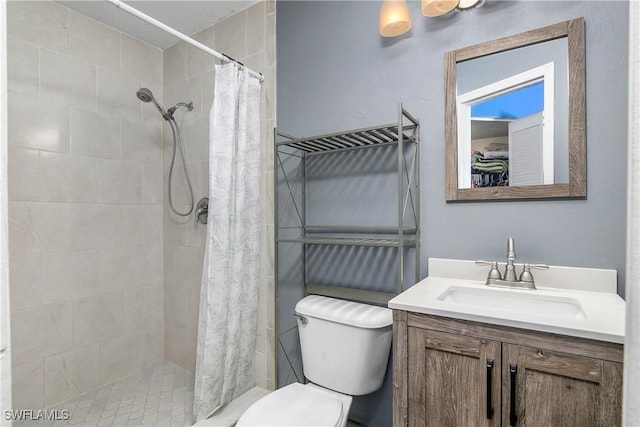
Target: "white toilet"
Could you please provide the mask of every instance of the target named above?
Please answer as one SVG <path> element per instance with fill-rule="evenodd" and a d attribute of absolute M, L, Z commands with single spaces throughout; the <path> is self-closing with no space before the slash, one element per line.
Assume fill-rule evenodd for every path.
<path fill-rule="evenodd" d="M 238 420 L 237 427 L 300 426 L 346 427 L 352 396 L 372 393 L 380 388 L 384 380 L 392 339 L 392 313 L 390 309 L 314 295 L 301 299 L 295 307 L 300 339 L 304 375 L 310 382 L 306 384 L 294 383 L 273 392 L 254 403 Z"/>

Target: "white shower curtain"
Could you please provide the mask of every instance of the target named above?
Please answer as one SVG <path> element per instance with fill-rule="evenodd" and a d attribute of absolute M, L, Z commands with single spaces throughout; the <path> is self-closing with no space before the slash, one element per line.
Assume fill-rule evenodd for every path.
<path fill-rule="evenodd" d="M 628 192 L 628 203 L 626 277 L 626 336 L 625 345 L 623 425 L 627 427 L 640 427 L 640 2 L 632 0 L 629 4 L 630 11 L 629 32 L 629 111 Z"/>
<path fill-rule="evenodd" d="M 201 288 L 194 398 L 194 422 L 203 419 L 254 385 L 253 364 L 257 325 L 260 263 L 261 205 L 260 82 L 233 63 L 216 66 L 214 101 L 210 114 L 210 174 L 209 209 L 205 255 Z"/>

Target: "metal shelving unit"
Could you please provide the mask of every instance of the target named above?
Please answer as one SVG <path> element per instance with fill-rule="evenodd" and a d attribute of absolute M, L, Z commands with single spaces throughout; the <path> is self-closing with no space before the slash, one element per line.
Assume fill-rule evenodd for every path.
<path fill-rule="evenodd" d="M 393 297 L 404 290 L 405 276 L 405 249 L 411 248 L 415 256 L 415 282 L 419 281 L 420 247 L 419 177 L 419 121 L 399 104 L 397 123 L 305 138 L 297 138 L 275 130 L 274 163 L 275 254 L 276 284 L 278 279 L 278 254 L 280 244 L 302 244 L 302 273 L 305 294 L 316 294 L 385 305 Z M 398 187 L 397 208 L 397 224 L 393 226 L 315 226 L 306 224 L 306 162 L 309 157 L 347 150 L 364 150 L 385 145 L 397 145 L 397 173 Z M 395 292 L 385 292 L 307 283 L 307 248 L 312 245 L 367 246 L 397 248 L 398 278 Z M 298 223 L 295 227 L 285 227 L 280 222 L 280 207 L 278 182 L 281 176 L 288 191 L 285 209 L 290 209 Z M 294 156 L 299 163 L 296 172 L 300 176 L 300 180 L 288 179 L 291 172 L 286 170 L 282 158 Z M 299 231 L 295 237 L 291 237 L 291 228 Z"/>

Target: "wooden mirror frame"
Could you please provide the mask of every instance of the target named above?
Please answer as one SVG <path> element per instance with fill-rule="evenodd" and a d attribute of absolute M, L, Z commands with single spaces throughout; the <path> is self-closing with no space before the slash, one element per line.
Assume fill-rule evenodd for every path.
<path fill-rule="evenodd" d="M 446 197 L 447 201 L 476 201 L 569 198 L 586 198 L 587 191 L 586 158 L 586 105 L 585 60 L 585 18 L 579 18 L 549 26 L 445 53 L 445 93 Z M 568 117 L 569 183 L 525 186 L 502 187 L 458 188 L 458 145 L 456 104 L 457 92 L 457 63 L 493 54 L 561 38 L 568 38 L 569 113 Z"/>

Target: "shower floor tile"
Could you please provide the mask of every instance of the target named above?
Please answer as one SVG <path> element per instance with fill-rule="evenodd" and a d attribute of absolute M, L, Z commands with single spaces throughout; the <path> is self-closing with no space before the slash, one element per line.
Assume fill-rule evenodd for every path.
<path fill-rule="evenodd" d="M 17 426 L 53 427 L 72 426 L 111 426 L 115 427 L 134 426 L 154 426 L 161 427 L 190 426 L 193 403 L 193 374 L 169 362 L 160 362 L 144 370 L 140 374 L 125 378 L 86 393 L 72 400 L 56 405 L 48 410 L 69 411 L 70 420 L 46 421 L 24 421 L 13 423 Z"/>

